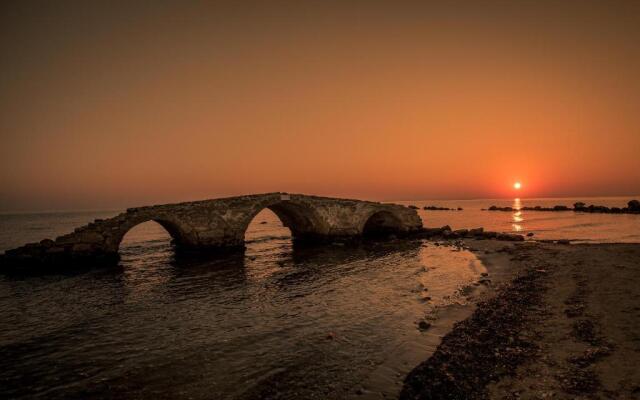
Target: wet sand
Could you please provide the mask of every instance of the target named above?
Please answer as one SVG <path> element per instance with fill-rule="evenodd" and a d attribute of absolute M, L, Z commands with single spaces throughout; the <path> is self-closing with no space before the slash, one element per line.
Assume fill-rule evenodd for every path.
<path fill-rule="evenodd" d="M 640 398 L 640 274 L 640 244 L 559 244 L 534 242 L 514 243 L 468 240 L 463 244 L 477 253 L 490 271 L 489 280 L 483 283 L 491 289 L 482 294 L 472 315 L 458 324 L 446 335 L 432 356 L 413 370 L 405 380 L 401 399 L 574 399 L 578 398 L 629 399 Z"/>

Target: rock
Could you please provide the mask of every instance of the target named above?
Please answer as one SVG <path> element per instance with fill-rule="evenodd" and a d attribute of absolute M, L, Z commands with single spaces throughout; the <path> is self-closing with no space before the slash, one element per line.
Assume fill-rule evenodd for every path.
<path fill-rule="evenodd" d="M 567 211 L 570 209 L 566 206 L 562 205 L 557 205 L 553 207 L 553 211 Z"/>
<path fill-rule="evenodd" d="M 491 231 L 486 231 L 484 232 L 483 233 L 483 237 L 487 238 L 488 239 L 496 238 L 498 234 L 497 232 Z"/>
<path fill-rule="evenodd" d="M 563 244 L 567 245 L 570 244 L 570 240 L 566 239 L 559 239 L 561 240 L 557 240 L 558 245 L 559 244 Z"/>
<path fill-rule="evenodd" d="M 45 239 L 41 241 L 40 240 L 40 245 L 46 248 L 49 248 L 55 245 L 55 243 L 53 240 L 49 239 Z"/>
<path fill-rule="evenodd" d="M 427 234 L 432 236 L 437 235 L 439 235 L 443 233 L 443 228 L 424 228 L 423 231 Z"/>
<path fill-rule="evenodd" d="M 490 206 L 488 210 L 491 211 L 513 211 L 515 210 L 511 207 L 500 207 L 493 205 L 491 206 Z"/>
<path fill-rule="evenodd" d="M 423 331 L 428 330 L 431 326 L 432 325 L 428 322 L 423 320 L 419 322 L 418 327 L 421 331 Z"/>
<path fill-rule="evenodd" d="M 482 275 L 480 276 L 485 277 L 489 275 L 487 272 L 484 272 L 480 274 Z"/>
<path fill-rule="evenodd" d="M 334 340 L 336 338 L 336 334 L 333 332 L 329 332 L 326 337 L 326 339 L 330 340 Z"/>
<path fill-rule="evenodd" d="M 443 236 L 448 239 L 456 239 L 460 237 L 457 231 L 453 231 L 448 230 L 444 231 L 443 232 Z"/>
<path fill-rule="evenodd" d="M 526 234 L 527 237 L 531 237 L 535 235 L 534 234 L 533 232 L 530 232 Z"/>
<path fill-rule="evenodd" d="M 420 208 L 414 205 L 409 205 L 408 208 L 414 209 L 416 210 Z"/>
<path fill-rule="evenodd" d="M 54 246 L 47 248 L 46 253 L 47 254 L 60 254 L 65 252 L 65 251 L 64 247 Z"/>
<path fill-rule="evenodd" d="M 458 236 L 456 237 L 464 237 L 468 234 L 469 230 L 467 229 L 459 229 L 452 232 Z"/>
<path fill-rule="evenodd" d="M 628 202 L 628 209 L 632 211 L 640 211 L 640 201 L 638 200 L 632 200 Z"/>
<path fill-rule="evenodd" d="M 524 239 L 523 235 L 508 233 L 499 233 L 496 238 L 499 240 L 506 241 L 523 241 Z"/>
<path fill-rule="evenodd" d="M 586 206 L 587 205 L 583 202 L 577 202 L 572 206 L 574 206 L 574 210 L 584 209 Z"/>
<path fill-rule="evenodd" d="M 464 209 L 460 207 L 457 208 L 458 211 L 462 211 Z"/>
<path fill-rule="evenodd" d="M 474 228 L 469 230 L 469 232 L 468 232 L 470 236 L 482 236 L 484 232 L 484 228 L 480 227 L 478 228 Z"/>
<path fill-rule="evenodd" d="M 94 251 L 95 249 L 93 245 L 86 243 L 77 243 L 72 246 L 72 251 L 75 253 L 90 253 Z"/>
<path fill-rule="evenodd" d="M 97 232 L 93 231 L 83 231 L 76 234 L 75 241 L 76 242 L 96 244 L 100 244 L 103 243 L 105 239 L 103 235 Z"/>
<path fill-rule="evenodd" d="M 448 225 L 446 225 L 440 228 L 442 232 L 449 231 L 451 231 L 452 230 L 450 226 Z"/>
<path fill-rule="evenodd" d="M 267 221 L 261 221 L 260 224 L 267 224 Z"/>

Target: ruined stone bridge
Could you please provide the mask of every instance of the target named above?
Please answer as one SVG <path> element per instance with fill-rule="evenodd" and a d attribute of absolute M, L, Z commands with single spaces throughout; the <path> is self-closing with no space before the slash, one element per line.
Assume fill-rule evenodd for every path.
<path fill-rule="evenodd" d="M 8 251 L 0 259 L 3 264 L 62 264 L 81 261 L 116 263 L 119 258 L 118 253 L 119 246 L 126 233 L 136 225 L 149 221 L 155 221 L 165 228 L 172 238 L 177 248 L 197 251 L 243 249 L 245 232 L 249 224 L 260 211 L 267 208 L 273 211 L 290 230 L 294 242 L 313 242 L 332 241 L 369 235 L 396 233 L 401 234 L 419 230 L 423 224 L 415 210 L 401 205 L 364 201 L 281 193 L 270 193 L 181 203 L 132 208 L 110 219 L 97 220 L 53 240 L 47 239 Z"/>

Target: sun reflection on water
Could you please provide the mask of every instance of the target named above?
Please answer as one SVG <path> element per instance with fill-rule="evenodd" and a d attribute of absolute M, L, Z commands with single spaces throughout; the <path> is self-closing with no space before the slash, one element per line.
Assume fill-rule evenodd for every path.
<path fill-rule="evenodd" d="M 512 222 L 512 227 L 514 231 L 519 232 L 523 230 L 523 226 L 520 223 L 524 221 L 524 220 L 521 209 L 522 207 L 521 201 L 519 198 L 515 198 L 514 201 L 512 208 L 514 209 L 514 212 L 512 216 L 513 224 Z"/>

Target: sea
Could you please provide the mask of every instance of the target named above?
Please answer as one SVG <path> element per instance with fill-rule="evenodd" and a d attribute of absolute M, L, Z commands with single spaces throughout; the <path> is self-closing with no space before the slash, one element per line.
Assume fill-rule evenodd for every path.
<path fill-rule="evenodd" d="M 393 398 L 397 395 L 408 372 L 432 353 L 452 322 L 469 313 L 468 291 L 487 269 L 471 251 L 426 241 L 398 239 L 384 242 L 365 242 L 357 246 L 331 245 L 307 248 L 293 246 L 289 231 L 269 209 L 257 214 L 246 233 L 247 250 L 240 254 L 185 259 L 175 253 L 167 232 L 153 221 L 136 226 L 125 237 L 120 249 L 121 261 L 117 267 L 35 276 L 0 275 L 0 399 L 45 399 L 296 399 Z M 521 211 L 519 207 L 567 205 L 580 201 L 590 204 L 623 207 L 630 198 L 544 199 L 420 200 L 396 202 L 416 206 L 426 227 L 449 226 L 454 229 L 483 227 L 487 230 L 534 234 L 530 240 L 568 239 L 583 243 L 640 242 L 640 215 Z M 120 210 L 100 211 L 0 214 L 0 251 L 67 233 L 95 219 L 115 216 Z M 515 207 L 514 212 L 482 211 L 492 205 Z M 453 211 L 424 211 L 423 206 L 449 207 Z M 432 329 L 419 330 L 419 321 L 430 321 Z"/>

